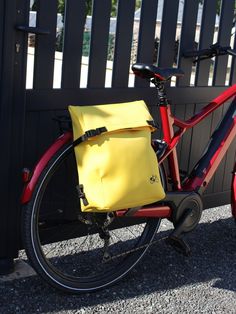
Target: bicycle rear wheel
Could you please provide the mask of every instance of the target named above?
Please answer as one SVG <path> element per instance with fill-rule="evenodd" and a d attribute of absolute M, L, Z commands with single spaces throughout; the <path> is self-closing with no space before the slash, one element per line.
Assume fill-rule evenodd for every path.
<path fill-rule="evenodd" d="M 36 272 L 48 283 L 54 287 L 66 292 L 77 293 L 94 291 L 108 286 L 118 281 L 132 269 L 145 253 L 159 226 L 161 219 L 143 219 L 119 218 L 112 214 L 88 214 L 80 212 L 80 203 L 77 190 L 78 181 L 73 146 L 69 142 L 50 161 L 40 177 L 30 202 L 24 206 L 22 220 L 23 243 L 28 257 Z M 105 221 L 110 223 L 105 231 L 101 227 Z"/>

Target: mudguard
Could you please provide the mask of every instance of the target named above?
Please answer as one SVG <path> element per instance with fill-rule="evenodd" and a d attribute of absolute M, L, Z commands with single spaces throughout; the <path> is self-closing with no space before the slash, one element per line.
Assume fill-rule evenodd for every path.
<path fill-rule="evenodd" d="M 50 146 L 37 163 L 32 172 L 30 178 L 30 180 L 25 184 L 21 199 L 21 204 L 25 204 L 30 201 L 31 198 L 36 185 L 38 181 L 41 174 L 47 165 L 48 163 L 57 151 L 61 149 L 61 147 L 67 143 L 72 140 L 73 136 L 72 132 L 67 132 L 56 139 L 56 141 Z"/>

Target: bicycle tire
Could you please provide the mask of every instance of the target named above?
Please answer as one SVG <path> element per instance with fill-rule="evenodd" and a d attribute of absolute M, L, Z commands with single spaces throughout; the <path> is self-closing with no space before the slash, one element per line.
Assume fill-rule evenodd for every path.
<path fill-rule="evenodd" d="M 110 227 L 113 239 L 119 240 L 110 246 L 113 255 L 118 252 L 115 256 L 121 253 L 121 257 L 116 258 L 113 266 L 113 259 L 103 265 L 97 265 L 93 258 L 100 256 L 101 263 L 101 250 L 104 255 L 104 247 L 101 246 L 101 238 L 94 235 L 95 229 L 91 232 L 90 226 L 77 219 L 81 215 L 79 201 L 75 187 L 77 175 L 72 179 L 71 173 L 77 172 L 73 170 L 69 171 L 68 179 L 74 182 L 68 182 L 67 187 L 71 185 L 68 190 L 71 197 L 69 201 L 65 189 L 65 177 L 63 177 L 63 194 L 57 186 L 54 193 L 51 186 L 59 183 L 58 178 L 69 165 L 75 164 L 74 151 L 71 143 L 66 143 L 54 156 L 41 174 L 31 199 L 28 204 L 24 205 L 22 217 L 22 236 L 23 242 L 29 261 L 35 270 L 47 283 L 53 287 L 68 293 L 79 293 L 96 291 L 109 286 L 115 283 L 125 276 L 137 263 L 142 257 L 148 248 L 148 245 L 152 240 L 160 224 L 160 219 L 146 219 L 140 224 L 124 226 L 122 224 L 121 218 L 115 218 Z M 76 213 L 74 218 L 67 217 L 68 213 L 60 208 L 61 202 L 71 202 L 71 199 L 76 203 Z M 94 238 L 100 246 L 95 248 L 93 252 L 89 252 L 88 244 L 91 245 Z M 77 236 L 77 232 L 88 227 L 88 232 L 84 234 Z M 122 256 L 121 246 L 124 246 L 125 252 L 133 250 L 133 252 Z M 82 244 L 87 244 L 86 251 L 77 251 L 77 247 L 81 249 Z M 135 251 L 134 249 L 141 246 L 143 247 Z M 88 253 L 89 258 L 83 258 Z M 72 195 L 70 188 L 76 196 Z M 90 242 L 86 242 L 89 236 Z M 91 264 L 91 268 L 87 267 Z"/>

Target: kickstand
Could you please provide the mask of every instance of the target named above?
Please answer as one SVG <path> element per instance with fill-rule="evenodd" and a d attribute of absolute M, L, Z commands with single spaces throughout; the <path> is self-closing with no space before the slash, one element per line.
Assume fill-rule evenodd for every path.
<path fill-rule="evenodd" d="M 191 252 L 191 250 L 189 246 L 186 242 L 182 237 L 185 232 L 185 225 L 187 218 L 188 220 L 189 215 L 191 215 L 192 211 L 191 209 L 187 209 L 182 216 L 180 220 L 176 226 L 174 230 L 169 236 L 166 240 L 166 242 L 170 245 L 178 252 L 186 256 L 189 256 Z"/>
<path fill-rule="evenodd" d="M 110 242 L 109 238 L 105 238 L 103 239 L 104 241 L 104 249 L 102 262 L 107 262 L 110 258 L 111 260 L 111 254 L 110 254 L 108 249 L 109 247 Z"/>

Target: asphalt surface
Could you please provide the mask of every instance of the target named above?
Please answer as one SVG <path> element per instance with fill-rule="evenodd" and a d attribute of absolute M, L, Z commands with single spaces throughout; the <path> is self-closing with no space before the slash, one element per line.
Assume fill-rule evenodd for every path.
<path fill-rule="evenodd" d="M 0 314 L 15 313 L 96 313 L 215 313 L 231 313 L 236 314 L 236 226 L 232 218 L 229 205 L 204 211 L 201 221 L 197 229 L 187 236 L 188 242 L 192 249 L 192 253 L 190 257 L 181 256 L 164 243 L 159 243 L 150 248 L 147 254 L 131 273 L 119 283 L 112 287 L 96 293 L 77 296 L 73 295 L 66 295 L 58 292 L 49 287 L 36 275 L 29 271 L 27 275 L 32 275 L 13 280 L 9 277 L 4 280 L 0 277 Z M 165 236 L 171 227 L 167 221 L 163 220 L 159 233 L 160 237 Z M 22 260 L 25 257 L 22 252 Z"/>

